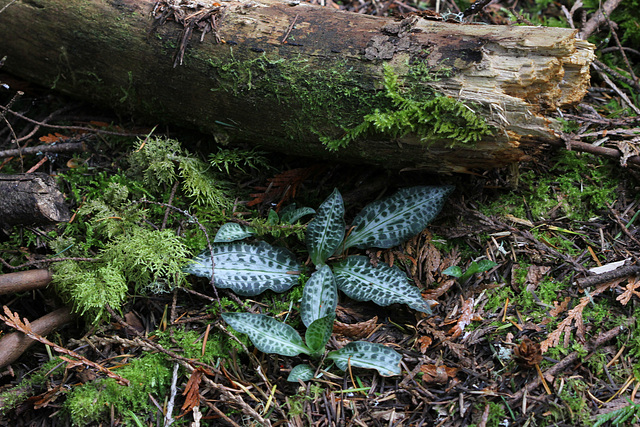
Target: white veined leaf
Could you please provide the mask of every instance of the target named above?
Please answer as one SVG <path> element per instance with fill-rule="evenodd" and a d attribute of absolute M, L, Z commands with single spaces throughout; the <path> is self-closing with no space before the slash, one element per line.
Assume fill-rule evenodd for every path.
<path fill-rule="evenodd" d="M 313 354 L 321 354 L 324 350 L 326 344 L 329 340 L 331 336 L 335 317 L 335 312 L 325 317 L 315 320 L 308 328 L 305 334 L 306 345 L 310 348 Z"/>
<path fill-rule="evenodd" d="M 356 341 L 348 344 L 339 350 L 330 352 L 327 356 L 328 359 L 332 359 L 341 370 L 346 371 L 349 366 L 371 369 L 375 369 L 383 376 L 401 375 L 400 363 L 402 356 L 394 350 L 383 345 L 361 341 Z"/>
<path fill-rule="evenodd" d="M 222 316 L 225 321 L 238 332 L 246 334 L 257 349 L 265 353 L 273 353 L 285 356 L 295 356 L 301 353 L 309 354 L 310 350 L 304 343 L 301 337 L 295 329 L 288 325 L 266 315 L 249 313 L 223 313 Z"/>
<path fill-rule="evenodd" d="M 296 204 L 294 203 L 280 210 L 280 219 L 281 223 L 293 224 L 304 216 L 317 213 L 316 211 L 309 207 L 296 208 Z"/>
<path fill-rule="evenodd" d="M 401 189 L 393 195 L 385 199 L 374 202 L 368 205 L 357 215 L 352 224 L 353 230 L 345 240 L 343 249 L 354 247 L 362 249 L 371 247 L 388 248 L 398 245 L 424 230 L 429 223 L 436 217 L 441 210 L 447 197 L 454 190 L 453 186 L 448 185 L 444 186 L 420 186 Z"/>
<path fill-rule="evenodd" d="M 289 289 L 297 283 L 301 267 L 291 252 L 284 248 L 272 246 L 264 242 L 253 244 L 238 242 L 239 243 L 213 244 L 213 255 L 215 266 L 213 274 L 215 286 L 219 288 L 229 288 L 239 295 L 248 296 L 258 295 L 266 290 L 270 289 L 276 292 L 283 292 Z M 183 270 L 187 273 L 212 278 L 212 264 L 210 252 L 206 251 L 194 259 L 192 263 Z"/>
<path fill-rule="evenodd" d="M 308 327 L 316 320 L 331 314 L 335 314 L 337 303 L 337 289 L 335 280 L 330 268 L 325 264 L 315 272 L 311 276 L 305 285 L 301 302 L 300 309 L 301 318 L 305 326 Z"/>
<path fill-rule="evenodd" d="M 375 268 L 367 256 L 350 256 L 332 266 L 337 287 L 351 298 L 360 301 L 372 301 L 378 305 L 385 306 L 396 303 L 406 304 L 417 310 L 431 315 L 431 309 L 429 303 L 423 299 L 419 289 L 411 283 L 406 274 L 397 268 L 380 262 Z"/>
<path fill-rule="evenodd" d="M 345 232 L 344 207 L 342 197 L 339 190 L 335 189 L 332 193 L 321 205 L 318 209 L 314 218 L 307 226 L 306 235 L 306 243 L 312 262 L 316 265 L 321 265 L 337 250 L 343 239 Z"/>
<path fill-rule="evenodd" d="M 306 364 L 300 364 L 293 367 L 287 379 L 287 381 L 291 382 L 306 381 L 310 380 L 314 378 L 315 371 L 310 365 Z"/>
<path fill-rule="evenodd" d="M 254 232 L 251 228 L 235 223 L 224 223 L 220 228 L 216 234 L 214 240 L 215 243 L 225 243 L 244 239 L 254 234 Z"/>

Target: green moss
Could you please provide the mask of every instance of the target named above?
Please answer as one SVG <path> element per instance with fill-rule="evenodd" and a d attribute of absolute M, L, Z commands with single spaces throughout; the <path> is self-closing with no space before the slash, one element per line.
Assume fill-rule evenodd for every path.
<path fill-rule="evenodd" d="M 7 390 L 0 393 L 0 416 L 6 416 L 20 404 L 34 394 L 38 389 L 46 390 L 46 382 L 53 376 L 63 375 L 65 363 L 60 358 L 56 357 L 42 364 L 37 370 L 26 376 L 16 385 Z"/>
<path fill-rule="evenodd" d="M 489 414 L 487 420 L 485 424 L 488 427 L 496 427 L 503 426 L 509 422 L 504 405 L 497 403 L 493 402 L 489 402 Z M 475 408 L 477 413 L 483 414 L 485 406 L 484 402 L 483 404 L 478 404 Z"/>
<path fill-rule="evenodd" d="M 414 132 L 423 142 L 428 143 L 438 140 L 447 140 L 450 147 L 457 143 L 468 144 L 478 142 L 483 136 L 492 134 L 492 128 L 467 105 L 450 97 L 439 95 L 424 85 L 406 84 L 410 80 L 424 82 L 424 70 L 418 70 L 408 75 L 412 78 L 402 82 L 389 65 L 384 64 L 384 85 L 386 97 L 390 100 L 392 105 L 385 108 L 377 108 L 371 113 L 364 116 L 362 124 L 346 130 L 345 135 L 338 140 L 322 136 L 321 140 L 329 149 L 334 150 L 344 147 L 352 141 L 369 134 L 380 135 L 392 138 L 400 138 Z"/>
<path fill-rule="evenodd" d="M 157 401 L 162 401 L 168 390 L 172 375 L 169 364 L 161 354 L 147 354 L 139 358 L 132 359 L 131 363 L 115 371 L 120 375 L 130 381 L 130 386 L 126 387 L 118 384 L 114 379 L 109 378 L 97 380 L 74 388 L 69 394 L 64 404 L 64 410 L 69 416 L 73 425 L 82 426 L 101 423 L 108 423 L 110 411 L 113 406 L 116 417 L 121 417 L 125 425 L 136 425 L 129 411 L 133 412 L 138 419 L 148 422 L 155 422 L 158 410 L 151 402 L 149 396 L 154 396 Z"/>
<path fill-rule="evenodd" d="M 214 90 L 225 90 L 249 103 L 252 98 L 269 98 L 285 107 L 292 114 L 284 122 L 285 128 L 292 139 L 307 138 L 309 133 L 316 134 L 331 151 L 347 146 L 352 141 L 364 136 L 401 137 L 413 131 L 426 143 L 444 139 L 450 143 L 472 143 L 491 133 L 490 127 L 466 105 L 452 98 L 441 96 L 424 84 L 446 75 L 446 70 L 436 72 L 421 63 L 406 66 L 408 71 L 402 82 L 389 65 L 384 65 L 384 76 L 381 88 L 367 87 L 362 84 L 362 74 L 367 71 L 345 61 L 312 69 L 305 59 L 270 59 L 266 54 L 258 58 L 246 59 L 238 58 L 232 55 L 232 61 L 209 60 L 209 64 L 214 68 L 218 85 Z"/>
<path fill-rule="evenodd" d="M 558 394 L 560 398 L 565 404 L 569 410 L 567 416 L 571 420 L 573 425 L 582 425 L 589 426 L 593 423 L 590 417 L 590 412 L 588 402 L 586 396 L 586 391 L 591 387 L 579 378 L 572 377 L 567 379 L 561 392 Z"/>
<path fill-rule="evenodd" d="M 192 330 L 174 329 L 171 332 L 167 331 L 163 332 L 157 331 L 156 334 L 158 336 L 160 344 L 167 348 L 178 348 L 177 353 L 187 358 L 196 360 L 213 365 L 217 365 L 219 358 L 227 358 L 236 351 L 241 350 L 240 345 L 234 340 L 213 328 L 212 328 L 207 339 L 204 354 L 202 352 L 202 347 L 204 336 L 201 332 Z M 247 337 L 245 336 L 240 338 L 246 345 L 250 345 Z"/>
<path fill-rule="evenodd" d="M 550 219 L 550 213 L 555 213 L 555 216 L 563 215 L 574 221 L 585 221 L 599 217 L 606 208 L 606 204 L 615 201 L 619 174 L 613 173 L 613 164 L 605 159 L 565 150 L 556 157 L 554 165 L 545 176 L 532 171 L 523 172 L 520 176 L 518 193 L 504 195 L 496 202 L 482 209 L 485 214 L 498 215 L 510 214 L 516 217 L 536 221 L 545 221 Z"/>

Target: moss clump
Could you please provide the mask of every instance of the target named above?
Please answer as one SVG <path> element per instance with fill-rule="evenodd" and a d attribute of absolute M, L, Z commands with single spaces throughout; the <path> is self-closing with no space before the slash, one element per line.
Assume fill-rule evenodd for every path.
<path fill-rule="evenodd" d="M 334 150 L 344 147 L 354 140 L 368 134 L 376 134 L 394 138 L 400 138 L 414 132 L 423 142 L 427 143 L 437 140 L 449 140 L 450 147 L 457 143 L 467 144 L 478 142 L 483 136 L 492 134 L 492 128 L 466 105 L 450 97 L 439 95 L 423 86 L 418 86 L 421 90 L 415 91 L 417 85 L 413 84 L 405 87 L 403 83 L 393 71 L 390 66 L 384 65 L 384 85 L 386 97 L 390 100 L 392 105 L 384 109 L 376 108 L 373 113 L 365 115 L 362 123 L 355 127 L 347 130 L 345 135 L 339 139 L 321 138 L 328 148 Z M 420 74 L 412 75 L 415 80 Z M 427 90 L 429 96 L 424 96 Z"/>
<path fill-rule="evenodd" d="M 219 358 L 228 358 L 233 352 L 242 350 L 240 345 L 234 340 L 212 328 L 208 336 L 204 354 L 202 354 L 203 334 L 197 331 L 180 329 L 174 329 L 170 332 L 167 331 L 163 332 L 157 331 L 155 335 L 159 337 L 159 343 L 166 348 L 179 348 L 178 352 L 181 356 L 199 361 L 207 364 L 216 365 Z M 249 341 L 246 336 L 238 337 L 245 345 L 249 345 Z"/>
<path fill-rule="evenodd" d="M 270 59 L 265 54 L 259 58 L 242 60 L 232 56 L 232 61 L 208 61 L 215 71 L 218 87 L 243 98 L 246 103 L 255 98 L 268 98 L 284 106 L 292 114 L 284 120 L 286 130 L 292 139 L 307 138 L 309 133 L 316 134 L 329 150 L 336 150 L 346 146 L 352 141 L 369 134 L 395 138 L 414 132 L 426 143 L 436 140 L 447 140 L 451 144 L 476 142 L 484 135 L 491 135 L 492 129 L 466 105 L 452 98 L 439 95 L 424 83 L 440 79 L 447 71 L 435 72 L 422 63 L 410 65 L 405 79 L 401 82 L 390 66 L 384 65 L 383 89 L 362 85 L 362 74 L 367 69 L 359 69 L 345 61 L 322 69 L 312 69 L 304 59 Z"/>
<path fill-rule="evenodd" d="M 570 151 L 560 153 L 548 174 L 542 175 L 529 171 L 520 175 L 519 181 L 520 193 L 511 195 L 506 195 L 483 211 L 490 215 L 495 214 L 499 215 L 510 214 L 516 217 L 536 221 L 542 221 L 553 219 L 552 215 L 557 216 L 563 215 L 573 221 L 587 221 L 600 215 L 600 211 L 607 208 L 607 203 L 612 203 L 616 198 L 616 191 L 618 184 L 617 174 L 613 173 L 613 165 L 609 161 L 586 154 L 582 154 Z"/>
<path fill-rule="evenodd" d="M 26 376 L 16 385 L 7 390 L 0 393 L 0 417 L 5 417 L 15 408 L 35 393 L 37 389 L 42 389 L 46 390 L 46 381 L 54 375 L 62 375 L 64 371 L 64 364 L 60 358 L 56 357 L 44 363 L 34 372 Z"/>
<path fill-rule="evenodd" d="M 182 269 L 191 255 L 191 248 L 204 246 L 204 233 L 195 227 L 186 231 L 187 237 L 183 239 L 170 229 L 161 230 L 159 226 L 164 220 L 166 208 L 135 202 L 141 199 L 171 201 L 175 206 L 196 211 L 200 219 L 214 224 L 226 217 L 225 210 L 231 205 L 220 180 L 211 166 L 184 150 L 175 139 L 148 138 L 140 143 L 128 159 L 131 166 L 126 171 L 110 176 L 103 172 L 86 179 L 82 171 L 73 171 L 63 178 L 69 182 L 73 197 L 80 206 L 76 219 L 65 227 L 64 232 L 51 235 L 50 248 L 59 256 L 92 258 L 94 262 L 66 261 L 55 264 L 53 281 L 59 294 L 74 305 L 76 310 L 91 317 L 95 323 L 101 319 L 107 304 L 117 310 L 129 294 L 167 292 L 186 283 Z M 233 153 L 231 160 L 220 163 L 218 158 L 211 161 L 213 165 L 223 164 L 227 170 L 237 164 L 237 153 Z M 186 194 L 171 198 L 172 187 L 181 183 Z"/>
<path fill-rule="evenodd" d="M 151 402 L 149 396 L 154 396 L 158 401 L 162 401 L 167 393 L 171 380 L 172 373 L 168 363 L 162 354 L 148 354 L 136 359 L 132 359 L 131 363 L 117 370 L 118 374 L 130 381 L 130 385 L 126 387 L 118 384 L 114 379 L 108 378 L 90 382 L 74 388 L 69 394 L 64 404 L 64 410 L 70 418 L 73 425 L 78 426 L 94 425 L 107 422 L 112 406 L 117 417 L 122 419 L 125 425 L 136 425 L 132 413 L 138 421 L 155 422 L 157 409 Z"/>

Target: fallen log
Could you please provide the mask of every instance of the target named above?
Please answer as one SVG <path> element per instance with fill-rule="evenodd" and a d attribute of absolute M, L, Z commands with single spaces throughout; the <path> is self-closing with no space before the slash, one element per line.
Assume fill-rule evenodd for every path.
<path fill-rule="evenodd" d="M 26 174 L 8 175 L 0 174 L 0 222 L 0 226 L 23 225 L 47 225 L 59 222 L 64 222 L 70 220 L 70 214 L 68 209 L 54 179 L 43 173 L 24 173 Z"/>
<path fill-rule="evenodd" d="M 559 122 L 549 116 L 558 109 L 577 102 L 586 94 L 594 46 L 575 38 L 577 31 L 558 28 L 456 24 L 409 16 L 401 20 L 341 12 L 294 1 L 260 0 L 215 2 L 211 1 L 91 0 L 40 0 L 15 2 L 0 14 L 0 57 L 7 55 L 4 70 L 63 92 L 154 120 L 192 127 L 213 134 L 217 143 L 249 142 L 273 150 L 300 155 L 369 163 L 396 169 L 419 169 L 437 172 L 462 172 L 477 168 L 501 167 L 527 158 L 526 148 L 559 141 Z"/>

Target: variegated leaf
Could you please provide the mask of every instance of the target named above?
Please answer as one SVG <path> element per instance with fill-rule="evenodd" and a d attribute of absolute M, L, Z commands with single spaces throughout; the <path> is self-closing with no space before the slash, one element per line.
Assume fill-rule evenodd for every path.
<path fill-rule="evenodd" d="M 306 364 L 300 364 L 293 367 L 287 379 L 287 381 L 291 382 L 306 381 L 313 379 L 315 374 L 314 369 L 310 365 Z"/>
<path fill-rule="evenodd" d="M 305 326 L 308 327 L 316 320 L 335 313 L 337 302 L 337 289 L 334 277 L 331 270 L 327 265 L 324 265 L 314 272 L 305 284 L 300 308 L 301 318 Z"/>
<path fill-rule="evenodd" d="M 295 356 L 301 353 L 307 354 L 311 353 L 296 330 L 290 326 L 275 319 L 261 314 L 245 313 L 223 313 L 222 316 L 225 321 L 238 332 L 246 334 L 257 349 L 265 353 L 273 353 L 285 356 Z"/>
<path fill-rule="evenodd" d="M 331 336 L 332 332 L 335 313 L 331 313 L 325 317 L 315 320 L 308 328 L 305 334 L 305 340 L 307 345 L 315 355 L 322 353 Z"/>
<path fill-rule="evenodd" d="M 251 228 L 235 223 L 224 223 L 220 228 L 216 234 L 214 240 L 215 243 L 225 243 L 244 239 L 254 234 L 254 232 Z"/>
<path fill-rule="evenodd" d="M 401 189 L 393 195 L 385 199 L 369 204 L 357 215 L 352 224 L 353 229 L 344 243 L 344 248 L 355 247 L 362 249 L 372 247 L 389 248 L 400 244 L 422 231 L 440 212 L 448 195 L 453 191 L 454 186 L 420 186 Z"/>
<path fill-rule="evenodd" d="M 276 292 L 283 292 L 289 289 L 297 283 L 301 267 L 291 252 L 284 248 L 271 246 L 263 241 L 256 244 L 241 243 L 215 244 L 213 250 L 215 267 L 213 273 L 215 286 L 221 288 L 229 288 L 239 295 L 248 296 L 258 295 L 266 290 L 270 289 Z M 211 254 L 207 251 L 194 259 L 192 264 L 185 268 L 185 272 L 198 276 L 211 278 L 212 274 Z"/>
<path fill-rule="evenodd" d="M 280 211 L 280 219 L 281 223 L 293 224 L 297 221 L 303 217 L 307 215 L 315 214 L 316 212 L 315 210 L 309 207 L 296 208 L 295 202 Z"/>
<path fill-rule="evenodd" d="M 342 197 L 338 190 L 334 189 L 333 193 L 321 204 L 313 220 L 307 225 L 306 236 L 306 243 L 312 262 L 316 265 L 321 265 L 337 250 L 343 239 L 345 232 L 344 207 Z"/>
<path fill-rule="evenodd" d="M 410 282 L 407 276 L 397 268 L 380 262 L 377 267 L 372 266 L 368 257 L 364 256 L 351 256 L 333 265 L 334 276 L 336 280 L 337 287 L 351 298 L 360 301 L 372 301 L 378 305 L 385 306 L 396 303 L 406 304 L 416 310 L 429 314 L 431 313 L 430 305 L 422 297 L 418 288 Z"/>
<path fill-rule="evenodd" d="M 400 363 L 402 356 L 394 350 L 383 345 L 361 341 L 356 341 L 348 344 L 339 350 L 330 352 L 327 356 L 328 359 L 332 359 L 341 370 L 346 371 L 349 366 L 371 369 L 375 369 L 383 376 L 401 375 Z"/>

